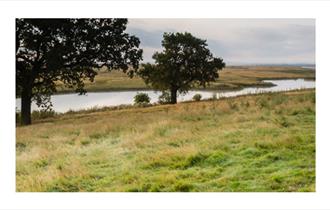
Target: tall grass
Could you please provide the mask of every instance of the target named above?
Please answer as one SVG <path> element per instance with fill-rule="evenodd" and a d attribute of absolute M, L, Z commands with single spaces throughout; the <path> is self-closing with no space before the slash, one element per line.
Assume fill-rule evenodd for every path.
<path fill-rule="evenodd" d="M 35 110 L 33 111 L 32 111 L 31 115 L 31 119 L 34 121 L 36 121 L 49 118 L 56 117 L 54 116 L 59 115 L 52 110 L 48 111 L 50 110 Z M 21 113 L 20 111 L 16 111 L 16 124 L 19 125 L 20 125 L 21 117 Z"/>
<path fill-rule="evenodd" d="M 133 107 L 116 110 L 100 110 L 96 112 L 83 112 L 56 116 L 46 121 L 40 120 L 30 126 L 16 128 L 16 191 L 144 191 L 203 191 L 238 192 L 242 191 L 257 192 L 272 191 L 276 192 L 287 191 L 315 191 L 315 90 L 304 90 L 281 93 L 271 93 L 207 101 L 181 103 L 176 105 L 165 105 L 142 108 Z"/>

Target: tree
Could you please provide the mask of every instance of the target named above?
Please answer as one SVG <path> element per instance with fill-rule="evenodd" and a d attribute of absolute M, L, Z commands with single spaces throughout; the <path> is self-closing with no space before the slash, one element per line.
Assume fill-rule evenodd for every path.
<path fill-rule="evenodd" d="M 127 19 L 16 19 L 16 95 L 21 98 L 21 124 L 31 124 L 31 102 L 35 101 L 38 106 L 47 109 L 51 108 L 50 96 L 56 92 L 56 84 L 60 81 L 70 88 L 74 88 L 78 93 L 83 94 L 86 92 L 84 88 L 84 81 L 88 80 L 92 81 L 97 73 L 96 70 L 102 67 L 106 67 L 110 70 L 115 69 L 120 69 L 132 76 L 134 71 L 139 67 L 139 61 L 142 60 L 142 51 L 139 47 L 140 42 L 138 38 L 125 33 L 127 23 Z"/>
<path fill-rule="evenodd" d="M 134 104 L 140 106 L 144 106 L 150 104 L 150 100 L 151 100 L 147 93 L 137 93 L 134 97 Z"/>
<path fill-rule="evenodd" d="M 215 58 L 207 47 L 206 40 L 199 39 L 186 32 L 187 33 L 164 33 L 163 38 L 162 45 L 164 49 L 161 53 L 157 52 L 152 56 L 156 64 L 144 63 L 138 73 L 148 85 L 158 90 L 166 90 L 170 92 L 171 98 L 171 103 L 174 104 L 177 102 L 177 92 L 184 93 L 190 89 L 197 86 L 202 86 L 204 87 L 219 77 L 218 71 L 225 67 L 225 64 L 221 58 Z"/>

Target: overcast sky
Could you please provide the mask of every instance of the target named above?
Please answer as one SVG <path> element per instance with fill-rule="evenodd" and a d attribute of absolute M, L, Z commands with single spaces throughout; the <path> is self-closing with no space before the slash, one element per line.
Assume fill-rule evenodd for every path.
<path fill-rule="evenodd" d="M 163 32 L 189 32 L 199 38 L 206 39 L 209 47 L 214 56 L 222 57 L 226 63 L 230 65 L 237 64 L 285 64 L 306 63 L 315 64 L 315 19 L 129 19 L 129 23 L 127 29 L 128 32 L 135 35 L 140 38 L 142 47 L 144 51 L 143 56 L 145 62 L 153 62 L 151 56 L 156 51 L 161 51 L 161 43 Z"/>

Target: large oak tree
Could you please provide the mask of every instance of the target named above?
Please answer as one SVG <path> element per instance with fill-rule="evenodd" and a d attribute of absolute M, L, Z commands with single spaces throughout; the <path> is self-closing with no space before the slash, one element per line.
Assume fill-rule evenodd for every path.
<path fill-rule="evenodd" d="M 217 72 L 226 66 L 222 58 L 213 57 L 213 55 L 207 47 L 206 41 L 195 37 L 189 33 L 164 33 L 162 42 L 163 50 L 162 52 L 157 52 L 152 56 L 155 61 L 155 64 L 145 63 L 138 73 L 148 85 L 158 90 L 169 91 L 171 96 L 171 103 L 173 104 L 177 103 L 177 93 L 184 93 L 193 87 L 202 86 L 204 87 L 210 83 L 208 82 L 215 81 L 219 76 Z"/>
<path fill-rule="evenodd" d="M 137 69 L 142 58 L 142 51 L 139 47 L 140 42 L 138 38 L 125 32 L 127 23 L 127 19 L 16 19 L 16 95 L 21 98 L 21 124 L 31 124 L 31 102 L 35 101 L 37 105 L 46 108 L 51 107 L 50 97 L 56 90 L 56 83 L 59 81 L 63 82 L 67 87 L 73 88 L 80 93 L 84 93 L 84 81 L 88 80 L 92 81 L 97 73 L 95 70 L 105 66 L 110 70 L 115 69 L 119 69 L 132 75 L 133 70 Z"/>

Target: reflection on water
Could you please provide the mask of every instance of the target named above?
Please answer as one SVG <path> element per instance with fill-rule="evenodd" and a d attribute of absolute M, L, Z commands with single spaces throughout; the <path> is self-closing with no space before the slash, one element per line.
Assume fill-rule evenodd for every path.
<path fill-rule="evenodd" d="M 147 93 L 151 99 L 151 103 L 154 103 L 158 101 L 158 98 L 161 92 L 149 91 L 114 91 L 110 92 L 106 92 L 88 93 L 85 95 L 70 94 L 56 95 L 52 96 L 51 100 L 53 104 L 53 109 L 57 112 L 65 112 L 71 110 L 88 109 L 86 108 L 109 106 L 114 106 L 122 104 L 133 104 L 133 100 L 134 96 L 138 93 Z M 241 90 L 237 91 L 189 91 L 187 94 L 178 96 L 178 101 L 184 101 L 191 100 L 194 95 L 198 93 L 202 95 L 202 99 L 212 98 L 215 94 L 218 97 L 230 97 L 249 94 L 253 94 L 265 92 L 275 92 L 287 90 L 291 90 L 307 88 L 315 88 L 315 81 L 310 81 L 302 79 L 292 80 L 262 80 L 265 82 L 271 82 L 276 86 L 270 87 L 263 87 L 259 88 L 253 87 L 245 88 Z M 16 107 L 20 110 L 20 99 L 16 99 Z M 38 110 L 38 108 L 33 102 L 32 106 L 32 110 Z"/>

